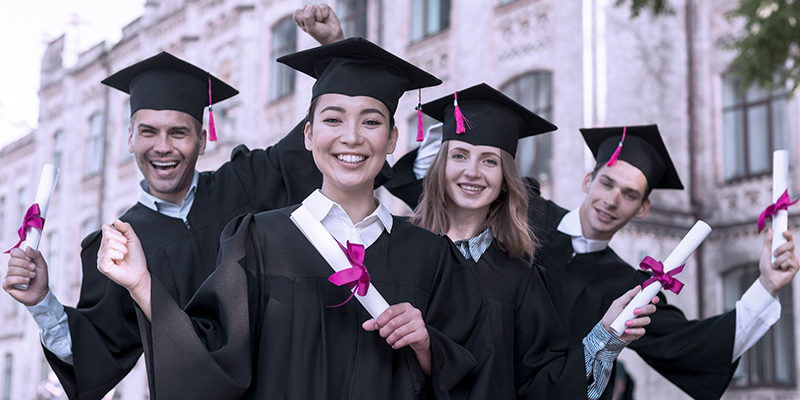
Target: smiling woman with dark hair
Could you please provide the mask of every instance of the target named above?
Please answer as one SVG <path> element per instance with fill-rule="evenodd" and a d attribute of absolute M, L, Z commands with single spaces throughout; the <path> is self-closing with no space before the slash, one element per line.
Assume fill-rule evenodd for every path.
<path fill-rule="evenodd" d="M 400 398 L 488 398 L 493 351 L 488 303 L 473 270 L 464 264 L 452 242 L 390 215 L 373 193 L 373 181 L 396 146 L 398 132 L 391 122 L 399 97 L 407 90 L 438 84 L 439 80 L 363 39 L 351 39 L 284 57 L 281 61 L 316 78 L 310 119 L 305 128 L 305 145 L 323 176 L 322 188 L 306 198 L 301 206 L 241 217 L 229 224 L 222 236 L 218 267 L 183 310 L 165 294 L 160 281 L 150 278 L 134 232 L 121 222 L 105 226 L 98 268 L 129 291 L 141 309 L 151 387 L 158 398 L 284 398 L 289 399 Z M 377 309 L 358 303 L 370 297 L 383 297 L 385 305 Z M 335 274 L 332 268 L 344 252 L 347 266 Z"/>

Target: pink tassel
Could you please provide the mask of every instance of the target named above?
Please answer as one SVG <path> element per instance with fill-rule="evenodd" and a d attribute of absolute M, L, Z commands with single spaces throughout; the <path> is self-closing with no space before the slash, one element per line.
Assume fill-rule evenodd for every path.
<path fill-rule="evenodd" d="M 211 89 L 211 82 L 209 76 L 208 81 L 209 105 L 209 140 L 213 142 L 217 140 L 212 108 Z"/>
<path fill-rule="evenodd" d="M 457 99 L 457 92 L 454 92 L 454 103 L 455 111 L 454 111 L 456 123 L 456 133 L 461 134 L 465 133 L 467 128 L 471 128 L 472 126 L 470 122 L 465 118 L 459 107 Z"/>
<path fill-rule="evenodd" d="M 423 132 L 423 119 L 421 99 L 421 89 L 419 89 L 419 97 L 417 109 L 418 113 L 418 119 L 417 134 L 416 141 L 419 142 L 423 141 L 424 137 Z"/>
<path fill-rule="evenodd" d="M 621 139 L 616 150 L 615 151 L 612 155 L 607 164 L 607 166 L 611 166 L 615 163 L 618 158 L 622 148 L 626 133 L 626 127 L 623 127 L 623 134 Z"/>

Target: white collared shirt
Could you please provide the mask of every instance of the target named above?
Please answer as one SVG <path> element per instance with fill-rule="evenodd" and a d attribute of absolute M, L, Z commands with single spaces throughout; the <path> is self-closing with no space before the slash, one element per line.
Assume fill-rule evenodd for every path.
<path fill-rule="evenodd" d="M 149 185 L 145 180 L 141 180 L 139 186 L 139 202 L 143 205 L 166 216 L 181 219 L 186 223 L 188 214 L 190 211 L 194 201 L 199 177 L 199 172 L 195 170 L 191 185 L 184 198 L 180 206 L 176 204 L 163 200 L 149 193 Z"/>
<path fill-rule="evenodd" d="M 393 218 L 391 214 L 382 204 L 379 199 L 375 198 L 377 207 L 371 214 L 358 223 L 353 224 L 350 218 L 341 206 L 328 198 L 317 189 L 302 202 L 309 209 L 314 216 L 340 244 L 344 245 L 348 242 L 362 244 L 366 249 L 380 237 L 384 229 L 390 234 L 393 224 Z"/>
<path fill-rule="evenodd" d="M 781 310 L 781 305 L 778 299 L 771 296 L 757 278 L 751 286 L 735 304 L 736 314 L 736 328 L 734 342 L 732 362 L 738 359 L 749 349 L 757 343 L 775 322 L 780 318 Z M 609 241 L 588 239 L 583 236 L 580 218 L 579 208 L 567 213 L 562 219 L 557 228 L 558 231 L 571 236 L 574 253 L 581 254 L 601 251 L 608 247 Z"/>
<path fill-rule="evenodd" d="M 574 252 L 578 254 L 583 254 L 601 251 L 608 247 L 609 240 L 604 240 L 588 239 L 583 236 L 581 223 L 580 219 L 579 208 L 567 213 L 562 219 L 557 228 L 557 230 L 572 237 L 572 243 Z"/>

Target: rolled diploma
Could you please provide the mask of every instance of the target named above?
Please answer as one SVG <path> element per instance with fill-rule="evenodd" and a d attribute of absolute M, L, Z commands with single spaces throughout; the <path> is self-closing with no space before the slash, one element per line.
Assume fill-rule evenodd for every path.
<path fill-rule="evenodd" d="M 691 254 L 696 250 L 706 237 L 710 234 L 711 230 L 710 226 L 702 220 L 698 220 L 663 263 L 665 273 L 684 264 Z M 655 281 L 638 293 L 624 309 L 611 325 L 612 331 L 618 336 L 622 336 L 626 328 L 625 324 L 627 321 L 635 318 L 634 310 L 648 304 L 657 294 L 662 288 L 661 282 Z"/>
<path fill-rule="evenodd" d="M 772 201 L 774 205 L 777 202 L 779 197 L 788 189 L 788 150 L 776 150 L 773 154 L 773 192 Z M 788 210 L 779 210 L 772 218 L 772 231 L 773 229 L 771 261 L 775 261 L 774 251 L 781 245 L 787 242 L 782 233 L 788 229 Z"/>
<path fill-rule="evenodd" d="M 306 206 L 301 206 L 292 213 L 291 218 L 335 272 L 351 267 L 350 263 L 334 238 L 325 229 L 320 222 L 316 220 Z M 370 282 L 366 296 L 360 296 L 356 292 L 354 296 L 375 320 L 389 307 L 388 303 Z"/>
<path fill-rule="evenodd" d="M 59 170 L 55 168 L 52 164 L 44 164 L 35 198 L 33 203 L 39 205 L 40 213 L 41 218 L 46 220 L 46 217 L 56 184 L 58 178 Z M 21 250 L 29 247 L 37 251 L 41 239 L 42 231 L 36 228 L 32 228 L 26 236 L 26 240 L 20 245 Z M 13 285 L 20 290 L 27 290 L 28 284 Z"/>

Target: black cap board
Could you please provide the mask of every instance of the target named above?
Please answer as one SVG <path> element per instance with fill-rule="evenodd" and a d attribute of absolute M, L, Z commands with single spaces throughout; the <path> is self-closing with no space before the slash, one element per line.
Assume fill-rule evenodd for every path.
<path fill-rule="evenodd" d="M 580 129 L 586 143 L 596 158 L 597 163 L 606 163 L 617 149 L 625 129 L 626 136 L 621 147 L 618 159 L 625 161 L 637 168 L 645 175 L 650 189 L 683 189 L 683 186 L 656 125 L 644 125 L 640 126 L 589 128 Z"/>
<path fill-rule="evenodd" d="M 556 126 L 485 83 L 481 83 L 455 93 L 460 110 L 466 120 L 466 132 L 457 134 L 457 123 L 455 115 L 455 102 L 454 95 L 450 94 L 422 105 L 422 112 L 438 120 L 443 122 L 443 141 L 450 140 L 459 140 L 475 145 L 486 145 L 500 148 L 515 156 L 519 139 L 556 130 Z"/>
<path fill-rule="evenodd" d="M 317 79 L 312 90 L 313 98 L 325 93 L 333 93 L 351 96 L 368 96 L 383 102 L 393 115 L 396 110 L 399 99 L 405 91 L 442 84 L 439 79 L 363 38 L 356 37 L 279 57 L 277 61 Z"/>
<path fill-rule="evenodd" d="M 125 68 L 104 79 L 102 83 L 126 93 L 130 94 L 131 115 L 141 109 L 164 110 L 172 110 L 184 112 L 203 122 L 203 109 L 209 105 L 209 78 L 211 87 L 211 102 L 216 103 L 234 96 L 239 93 L 237 90 L 205 71 L 166 52 L 162 52 L 156 55 Z"/>

